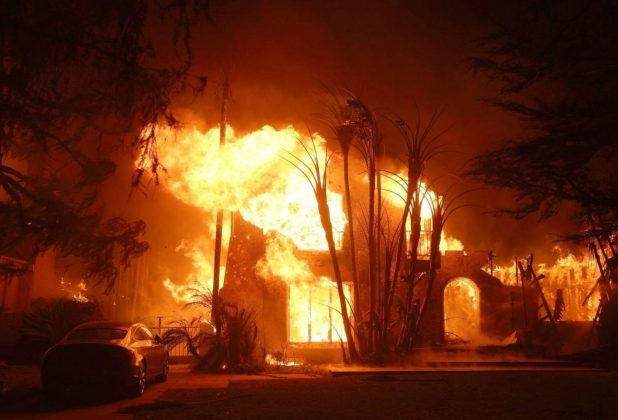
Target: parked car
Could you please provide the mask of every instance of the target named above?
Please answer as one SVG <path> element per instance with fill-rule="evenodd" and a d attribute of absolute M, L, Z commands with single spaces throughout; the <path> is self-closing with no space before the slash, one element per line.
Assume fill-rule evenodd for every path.
<path fill-rule="evenodd" d="M 98 321 L 80 324 L 68 333 L 64 338 L 45 353 L 41 369 L 42 386 L 45 393 L 55 395 L 73 388 L 84 391 L 101 387 L 124 391 L 133 396 L 140 396 L 144 391 L 147 380 L 152 379 L 163 381 L 167 379 L 169 368 L 169 354 L 158 335 L 154 335 L 145 325 L 137 323 Z"/>

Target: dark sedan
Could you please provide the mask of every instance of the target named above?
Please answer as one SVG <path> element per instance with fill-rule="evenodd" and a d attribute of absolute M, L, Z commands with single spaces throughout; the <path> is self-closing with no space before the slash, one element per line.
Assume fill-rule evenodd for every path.
<path fill-rule="evenodd" d="M 92 322 L 81 324 L 68 333 L 65 338 L 46 352 L 42 363 L 41 376 L 44 393 L 55 395 L 72 388 L 87 391 L 91 388 L 101 388 L 120 389 L 133 396 L 143 395 L 146 381 L 150 379 L 166 381 L 169 368 L 169 355 L 164 345 L 160 343 L 160 338 L 152 333 L 145 325 L 137 323 L 117 322 Z"/>

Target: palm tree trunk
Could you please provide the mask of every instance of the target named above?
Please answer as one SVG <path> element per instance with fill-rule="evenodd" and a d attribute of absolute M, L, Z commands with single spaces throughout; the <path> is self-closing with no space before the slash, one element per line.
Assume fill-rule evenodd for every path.
<path fill-rule="evenodd" d="M 370 156 L 368 164 L 369 189 L 368 220 L 367 226 L 369 259 L 369 284 L 370 288 L 369 335 L 369 344 L 368 348 L 369 352 L 373 351 L 374 340 L 375 332 L 374 319 L 376 304 L 376 257 L 375 220 L 375 191 L 376 187 L 375 168 L 375 163 L 374 156 Z"/>
<path fill-rule="evenodd" d="M 354 337 L 352 333 L 351 323 L 348 315 L 346 299 L 343 288 L 343 283 L 335 243 L 332 230 L 332 224 L 330 216 L 330 212 L 327 201 L 326 191 L 318 188 L 316 195 L 321 222 L 324 231 L 330 254 L 337 287 L 342 318 L 345 332 L 348 344 L 348 350 L 350 354 L 350 358 L 352 362 L 359 362 L 359 356 L 355 344 Z"/>
<path fill-rule="evenodd" d="M 344 174 L 345 194 L 346 206 L 348 221 L 349 242 L 350 248 L 350 258 L 352 273 L 352 278 L 354 293 L 354 303 L 355 313 L 357 317 L 360 316 L 361 300 L 356 258 L 356 249 L 354 227 L 354 220 L 351 199 L 351 192 L 349 178 L 349 155 L 346 151 L 343 156 L 344 164 Z"/>
<path fill-rule="evenodd" d="M 419 191 L 417 191 L 411 216 L 412 220 L 412 228 L 410 242 L 410 274 L 408 287 L 406 295 L 404 319 L 400 337 L 400 346 L 402 343 L 405 349 L 406 345 L 410 338 L 410 330 L 409 326 L 410 322 L 410 312 L 414 288 L 414 280 L 417 267 L 418 257 L 418 248 L 421 230 L 421 225 L 420 221 L 421 217 L 421 203 Z"/>
<path fill-rule="evenodd" d="M 407 233 L 406 228 L 413 197 L 413 190 L 408 186 L 405 203 L 400 223 L 399 238 L 394 268 L 392 275 L 392 281 L 388 282 L 385 282 L 385 297 L 386 301 L 384 306 L 383 326 L 383 330 L 387 331 L 390 320 L 391 309 L 395 294 L 403 260 L 406 254 L 406 239 Z M 384 340 L 387 340 L 387 332 L 385 332 Z"/>
<path fill-rule="evenodd" d="M 377 183 L 377 215 L 375 223 L 376 227 L 375 229 L 376 233 L 376 271 L 375 280 L 376 284 L 375 287 L 376 301 L 375 308 L 376 312 L 375 319 L 375 325 L 376 333 L 374 338 L 375 342 L 374 346 L 377 350 L 382 333 L 381 332 L 381 325 L 379 313 L 383 312 L 377 308 L 381 308 L 381 278 L 382 274 L 381 261 L 381 249 L 380 232 L 382 228 L 382 205 L 381 182 L 381 174 L 379 170 L 376 171 Z"/>
<path fill-rule="evenodd" d="M 441 234 L 443 227 L 441 220 L 437 220 L 434 216 L 434 222 L 432 227 L 430 259 L 430 266 L 427 286 L 425 295 L 413 333 L 410 336 L 408 348 L 408 351 L 414 343 L 419 334 L 431 297 L 439 263 L 440 253 Z"/>

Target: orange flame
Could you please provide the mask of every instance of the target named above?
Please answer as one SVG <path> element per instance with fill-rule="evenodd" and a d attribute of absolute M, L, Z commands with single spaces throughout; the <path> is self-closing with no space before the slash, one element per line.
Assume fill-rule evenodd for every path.
<path fill-rule="evenodd" d="M 305 138 L 291 126 L 280 130 L 266 126 L 239 138 L 229 126 L 227 130 L 228 143 L 219 149 L 219 129 L 215 127 L 204 133 L 196 129 L 174 132 L 167 130 L 160 135 L 167 139 L 159 148 L 159 155 L 169 175 L 163 182 L 171 193 L 182 201 L 206 211 L 221 209 L 239 211 L 243 219 L 263 229 L 264 233 L 272 231 L 278 232 L 293 240 L 298 248 L 308 250 L 328 250 L 321 226 L 319 216 L 311 188 L 301 173 L 282 158 L 289 152 L 302 159 L 306 153 L 297 139 Z M 329 203 L 335 232 L 343 232 L 346 222 L 343 211 L 341 194 L 330 192 Z M 324 154 L 325 140 L 318 135 L 314 135 L 319 154 Z"/>
<path fill-rule="evenodd" d="M 562 320 L 573 321 L 591 321 L 595 316 L 599 301 L 599 295 L 595 292 L 584 304 L 584 300 L 594 286 L 600 274 L 598 268 L 592 259 L 576 256 L 570 253 L 559 257 L 553 265 L 538 264 L 537 274 L 544 274 L 545 278 L 541 280 L 542 289 L 552 309 L 555 301 L 558 289 L 563 289 L 565 308 Z M 494 266 L 494 275 L 500 279 L 505 285 L 518 286 L 514 265 L 508 267 Z M 484 271 L 489 272 L 489 268 L 485 266 Z M 554 251 L 561 252 L 557 246 Z"/>
<path fill-rule="evenodd" d="M 332 282 L 326 278 L 317 279 L 306 262 L 296 257 L 294 250 L 328 250 L 312 188 L 301 173 L 282 157 L 289 157 L 288 152 L 311 164 L 299 140 L 305 138 L 291 126 L 280 130 L 268 126 L 239 137 L 229 125 L 226 134 L 228 141 L 223 147 L 219 147 L 219 129 L 216 127 L 204 132 L 193 129 L 160 132 L 159 136 L 167 140 L 159 146 L 159 157 L 168 172 L 162 184 L 177 198 L 206 212 L 222 209 L 239 212 L 243 219 L 262 229 L 269 238 L 265 255 L 257 264 L 257 273 L 267 279 L 278 278 L 289 286 L 290 341 L 338 341 L 343 331 L 339 314 L 333 311 Z M 194 271 L 179 285 L 167 277 L 163 284 L 177 302 L 188 302 L 192 297 L 191 288 L 202 289 L 210 288 L 212 282 L 214 238 L 212 232 L 192 243 L 183 242 L 177 249 L 193 261 Z M 328 199 L 335 238 L 339 238 L 338 247 L 347 222 L 343 210 L 342 195 L 329 190 Z M 325 141 L 318 135 L 313 135 L 319 157 L 324 157 Z M 230 236 L 223 241 L 225 248 Z"/>
<path fill-rule="evenodd" d="M 403 186 L 407 181 L 407 177 L 402 171 L 395 177 L 385 175 L 382 179 L 382 184 L 383 188 L 386 192 L 385 197 L 389 203 L 402 210 L 406 201 L 404 199 L 405 193 Z M 432 222 L 433 204 L 439 199 L 435 192 L 428 188 L 427 184 L 423 182 L 419 182 L 419 189 L 421 192 L 421 229 L 427 232 L 431 231 Z M 461 241 L 449 235 L 443 230 L 441 234 L 440 250 L 443 255 L 447 251 L 463 251 L 464 247 Z M 419 251 L 421 255 L 429 251 L 428 244 L 424 244 L 419 242 Z M 405 229 L 409 232 L 411 229 L 411 222 L 408 218 Z"/>
<path fill-rule="evenodd" d="M 86 296 L 87 291 L 87 287 L 86 282 L 82 279 L 78 284 L 74 285 L 71 282 L 67 281 L 63 278 L 61 278 L 60 283 L 60 287 L 63 292 L 72 300 L 77 302 L 84 303 L 89 302 L 89 298 Z"/>
<path fill-rule="evenodd" d="M 466 278 L 460 277 L 454 279 L 447 284 L 444 291 L 444 301 L 445 331 L 449 339 L 464 340 L 469 341 L 478 339 L 480 335 L 480 310 L 479 291 L 474 282 Z"/>

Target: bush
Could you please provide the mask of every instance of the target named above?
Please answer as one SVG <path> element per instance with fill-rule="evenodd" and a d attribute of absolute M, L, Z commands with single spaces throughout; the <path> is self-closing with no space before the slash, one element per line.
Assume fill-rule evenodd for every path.
<path fill-rule="evenodd" d="M 198 360 L 199 367 L 209 370 L 225 369 L 232 371 L 240 371 L 255 370 L 256 366 L 254 354 L 257 336 L 257 329 L 253 312 L 224 301 L 220 299 L 218 307 L 218 315 L 221 327 L 220 333 L 204 328 L 204 323 L 201 317 L 195 318 L 190 321 L 182 320 L 175 322 L 175 327 L 165 332 L 162 338 L 162 342 L 172 348 L 184 344 L 189 352 Z M 212 297 L 210 293 L 195 291 L 194 300 L 186 306 L 201 306 L 212 310 Z M 194 335 L 190 332 L 198 328 L 198 333 Z"/>
<path fill-rule="evenodd" d="M 31 352 L 42 354 L 47 349 L 59 341 L 74 327 L 84 322 L 96 320 L 101 318 L 100 308 L 97 302 L 79 302 L 67 299 L 37 299 L 32 302 L 32 311 L 24 316 L 20 330 L 21 345 L 25 348 L 29 348 Z"/>

